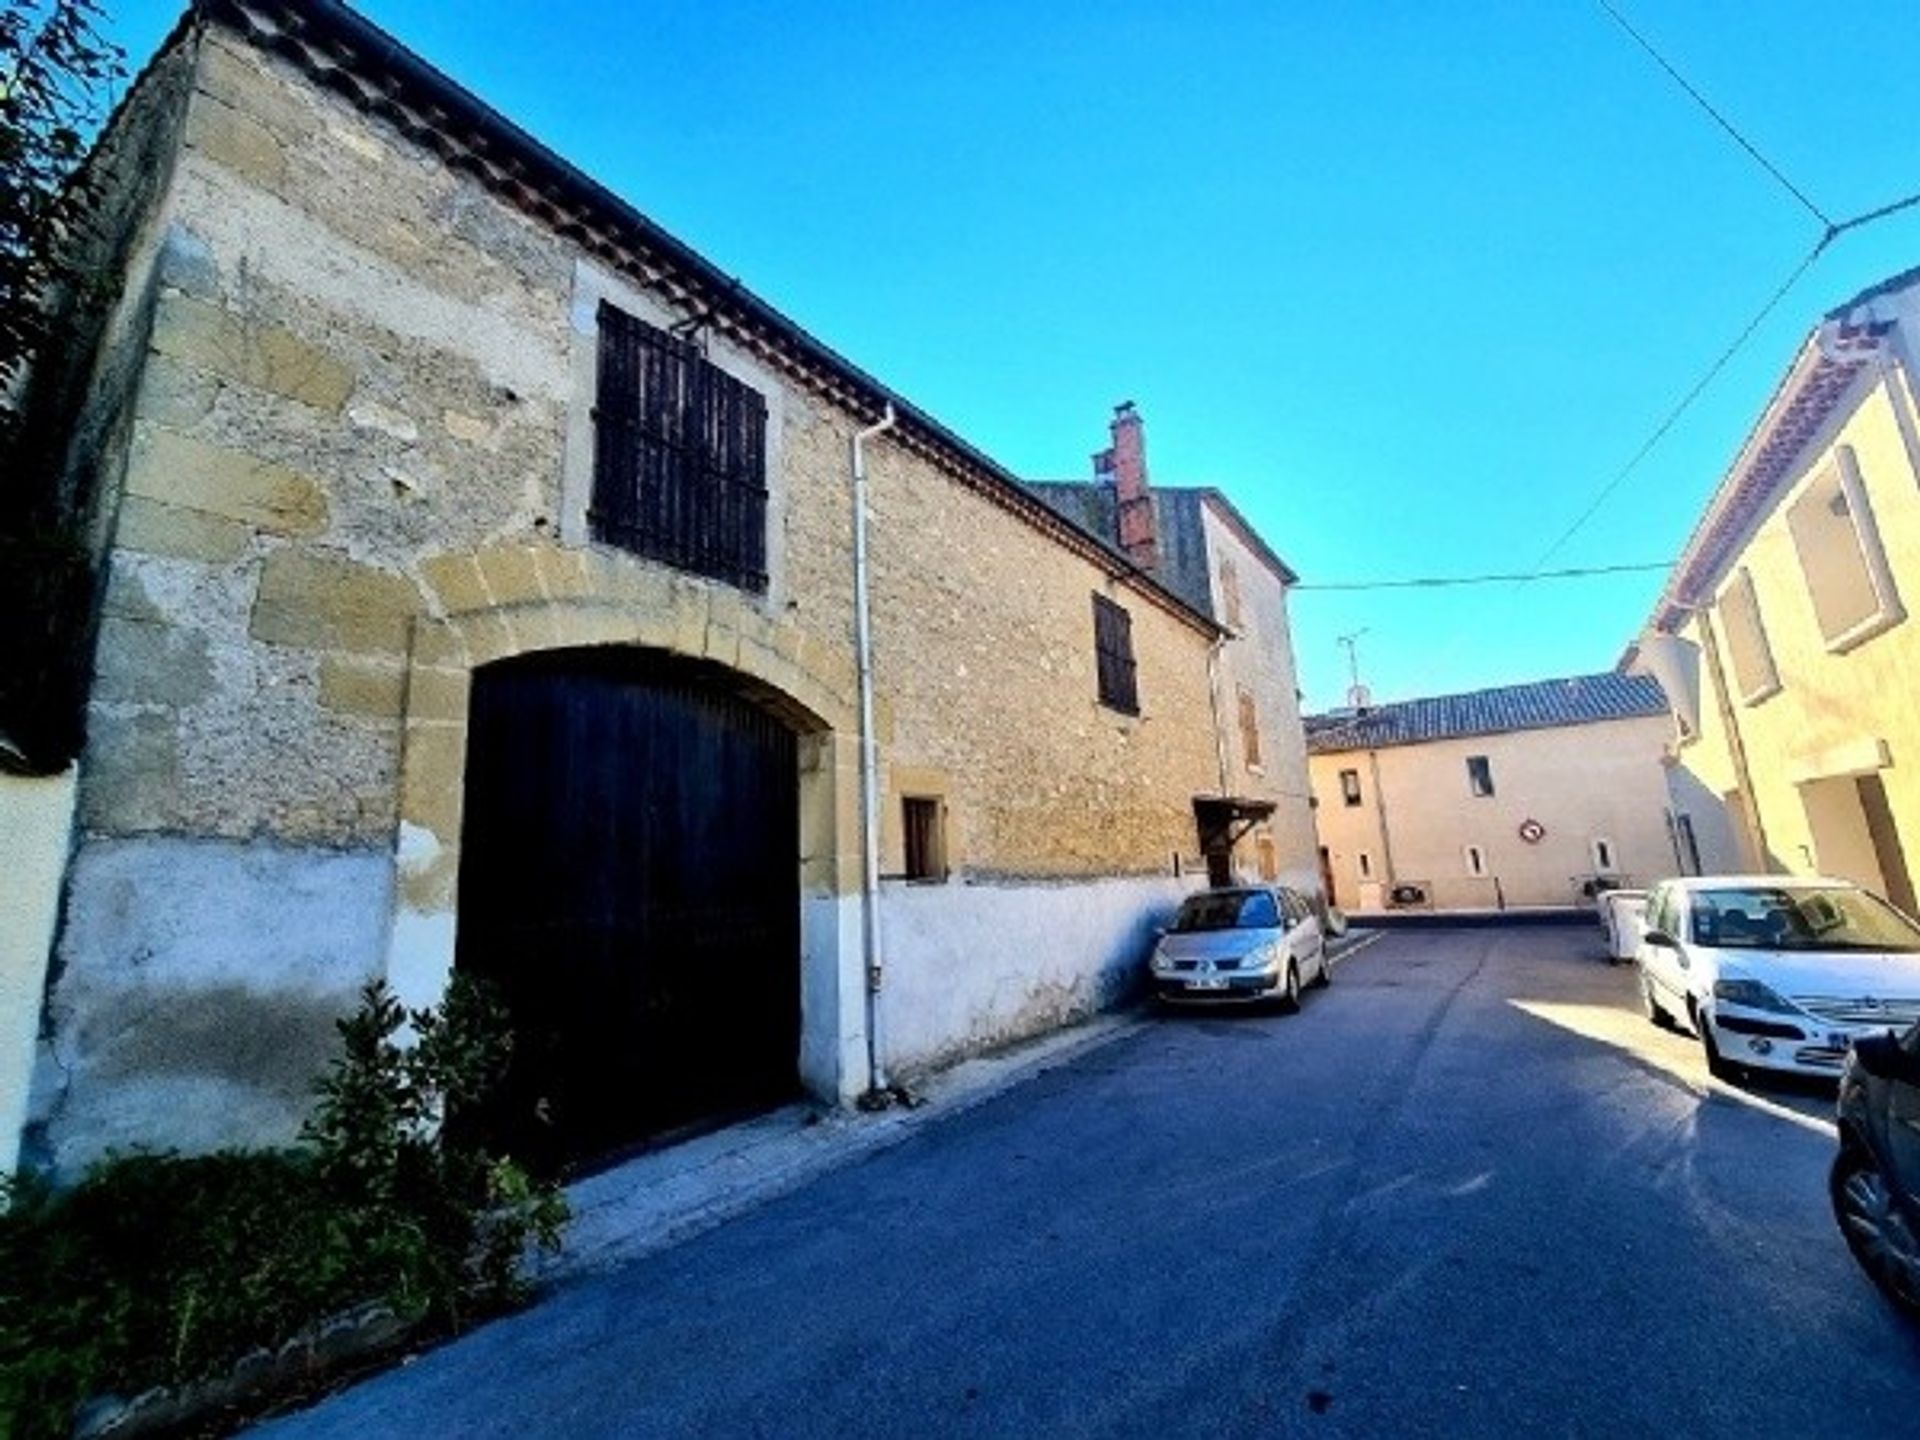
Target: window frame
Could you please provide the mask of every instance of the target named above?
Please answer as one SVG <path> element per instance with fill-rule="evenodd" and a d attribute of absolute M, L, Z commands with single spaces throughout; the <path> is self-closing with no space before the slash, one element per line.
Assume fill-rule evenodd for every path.
<path fill-rule="evenodd" d="M 1254 773 L 1264 773 L 1256 697 L 1248 687 L 1237 687 L 1237 713 L 1245 768 Z"/>
<path fill-rule="evenodd" d="M 759 387 L 717 363 L 697 344 L 602 294 L 595 308 L 593 401 L 588 422 L 591 440 L 584 513 L 586 539 L 643 559 L 761 596 L 771 586 L 771 470 L 769 444 L 773 414 L 769 396 Z"/>
<path fill-rule="evenodd" d="M 1238 571 L 1231 558 L 1223 557 L 1220 564 L 1219 578 L 1222 601 L 1223 620 L 1228 627 L 1237 631 L 1244 627 L 1244 601 L 1239 581 Z"/>
<path fill-rule="evenodd" d="M 1097 693 L 1100 704 L 1119 713 L 1137 718 L 1140 714 L 1137 665 L 1131 638 L 1131 616 L 1127 609 L 1109 597 L 1096 591 L 1092 593 Z"/>
<path fill-rule="evenodd" d="M 1716 594 L 1711 622 L 1717 626 L 1728 652 L 1728 669 L 1739 701 L 1750 708 L 1781 692 L 1782 685 L 1763 613 L 1750 569 L 1742 564 Z M 1730 600 L 1743 609 L 1755 648 L 1753 658 L 1764 667 L 1765 672 L 1756 685 L 1749 686 L 1741 671 L 1742 646 L 1736 642 L 1732 611 L 1727 608 Z"/>
<path fill-rule="evenodd" d="M 1492 774 L 1490 756 L 1483 754 L 1464 757 L 1470 794 L 1476 798 L 1493 798 L 1497 792 Z"/>
<path fill-rule="evenodd" d="M 1826 463 L 1811 472 L 1782 512 L 1817 630 L 1828 653 L 1844 653 L 1901 622 L 1906 615 L 1879 533 L 1877 523 L 1854 450 L 1850 445 L 1837 445 Z M 1864 574 L 1875 601 L 1875 610 L 1830 635 L 1820 615 L 1820 606 L 1812 575 L 1808 570 L 1801 529 L 1794 518 L 1830 481 L 1846 504 L 1847 518 Z"/>
<path fill-rule="evenodd" d="M 1370 852 L 1363 849 L 1355 852 L 1355 862 L 1357 878 L 1362 882 L 1371 882 L 1376 878 L 1373 871 L 1372 857 Z"/>
<path fill-rule="evenodd" d="M 1608 836 L 1595 836 L 1590 838 L 1590 857 L 1593 861 L 1596 874 L 1621 874 L 1618 864 L 1618 850 L 1613 841 Z"/>
<path fill-rule="evenodd" d="M 940 796 L 907 794 L 900 797 L 900 810 L 902 842 L 902 878 L 910 883 L 929 884 L 944 883 L 949 874 L 945 833 L 945 806 Z M 924 817 L 924 826 L 916 824 L 916 816 Z M 924 848 L 925 853 L 916 857 L 916 851 Z"/>
<path fill-rule="evenodd" d="M 1338 777 L 1344 804 L 1346 808 L 1359 808 L 1364 802 L 1359 771 L 1355 768 L 1339 770 Z"/>
<path fill-rule="evenodd" d="M 1485 850 L 1480 844 L 1470 842 L 1462 846 L 1462 856 L 1466 866 L 1468 876 L 1472 878 L 1485 878 L 1488 873 Z"/>

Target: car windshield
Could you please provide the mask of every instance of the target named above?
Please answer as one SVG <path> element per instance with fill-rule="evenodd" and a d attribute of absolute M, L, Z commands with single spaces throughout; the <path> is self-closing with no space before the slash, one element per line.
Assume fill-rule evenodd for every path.
<path fill-rule="evenodd" d="M 1208 892 L 1191 896 L 1183 903 L 1172 928 L 1176 932 L 1213 931 L 1246 928 L 1277 928 L 1280 923 L 1274 897 L 1266 891 L 1237 892 Z"/>
<path fill-rule="evenodd" d="M 1749 886 L 1701 891 L 1693 895 L 1691 941 L 1705 947 L 1790 951 L 1875 951 L 1920 952 L 1920 930 L 1886 903 L 1864 891 L 1850 888 Z"/>

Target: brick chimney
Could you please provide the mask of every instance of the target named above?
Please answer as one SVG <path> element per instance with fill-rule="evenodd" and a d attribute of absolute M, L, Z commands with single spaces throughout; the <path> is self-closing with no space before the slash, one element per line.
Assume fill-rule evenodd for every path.
<path fill-rule="evenodd" d="M 1111 446 L 1093 457 L 1095 476 L 1111 480 L 1115 489 L 1117 512 L 1117 541 L 1123 552 L 1140 568 L 1149 572 L 1157 569 L 1157 542 L 1154 507 L 1149 488 L 1145 455 L 1143 422 L 1131 400 L 1117 405 L 1110 426 Z"/>

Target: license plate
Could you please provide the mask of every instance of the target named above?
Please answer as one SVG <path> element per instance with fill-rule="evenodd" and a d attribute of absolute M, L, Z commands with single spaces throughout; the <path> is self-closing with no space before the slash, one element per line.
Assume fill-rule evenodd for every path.
<path fill-rule="evenodd" d="M 1206 977 L 1194 979 L 1188 982 L 1188 990 L 1219 991 L 1229 988 L 1229 983 L 1227 979 L 1219 977 Z"/>

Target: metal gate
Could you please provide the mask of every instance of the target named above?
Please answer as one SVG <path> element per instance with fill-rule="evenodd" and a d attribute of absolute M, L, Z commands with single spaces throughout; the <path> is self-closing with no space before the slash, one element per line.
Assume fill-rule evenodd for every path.
<path fill-rule="evenodd" d="M 474 1120 L 502 1147 L 548 1172 L 606 1161 L 670 1131 L 770 1106 L 797 1091 L 799 1000 L 797 748 L 793 732 L 728 689 L 723 670 L 646 652 L 568 650 L 507 661 L 477 670 L 472 691 L 460 876 L 457 968 L 492 981 L 508 1004 L 516 1043 L 504 1092 Z"/>

